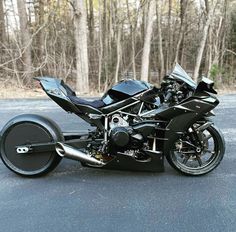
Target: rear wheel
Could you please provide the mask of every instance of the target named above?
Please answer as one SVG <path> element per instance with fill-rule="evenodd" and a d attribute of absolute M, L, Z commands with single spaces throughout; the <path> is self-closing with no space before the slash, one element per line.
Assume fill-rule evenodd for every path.
<path fill-rule="evenodd" d="M 202 175 L 208 173 L 217 167 L 220 163 L 224 155 L 225 149 L 225 142 L 222 134 L 219 129 L 212 125 L 203 130 L 199 131 L 196 129 L 201 125 L 195 125 L 189 129 L 187 133 L 182 137 L 175 142 L 174 147 L 170 152 L 167 158 L 170 165 L 182 174 L 195 176 Z"/>
<path fill-rule="evenodd" d="M 1 156 L 2 160 L 7 167 L 11 170 L 20 175 L 32 177 L 35 176 L 40 176 L 47 173 L 52 170 L 57 166 L 61 159 L 61 157 L 57 155 L 55 151 L 21 153 L 17 152 L 17 147 L 27 147 L 33 144 L 48 143 L 55 142 L 61 140 L 62 136 L 55 136 L 55 134 L 59 135 L 58 131 L 53 134 L 46 128 L 46 126 L 36 122 L 30 121 L 21 121 L 12 124 L 10 123 L 3 129 L 1 141 Z M 54 130 L 55 132 L 55 124 L 53 126 Z M 51 125 L 53 123 L 50 121 Z"/>

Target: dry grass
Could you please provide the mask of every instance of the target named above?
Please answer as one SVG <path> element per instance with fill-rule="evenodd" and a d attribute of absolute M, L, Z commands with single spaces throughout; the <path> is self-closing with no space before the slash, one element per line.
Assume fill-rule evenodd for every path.
<path fill-rule="evenodd" d="M 12 85 L 11 87 L 8 83 L 8 85 L 4 85 L 0 83 L 0 99 L 7 99 L 26 98 L 47 98 L 47 96 L 45 92 L 40 88 L 36 87 L 30 88 L 22 88 Z M 218 94 L 222 95 L 225 94 L 236 94 L 236 87 L 229 86 L 225 86 L 220 89 L 217 89 Z M 83 97 L 97 97 L 102 95 L 95 91 L 91 91 L 91 93 L 86 95 L 83 95 Z M 78 96 L 82 96 L 78 93 L 77 94 Z"/>
<path fill-rule="evenodd" d="M 17 86 L 14 84 L 10 85 L 9 82 L 7 85 L 0 82 L 0 99 L 10 99 L 29 98 L 47 98 L 47 96 L 40 86 L 28 87 L 21 87 Z M 90 93 L 88 94 L 84 94 L 81 96 L 86 97 L 97 97 L 102 95 L 95 91 L 90 91 Z M 82 95 L 78 93 L 77 92 L 78 97 Z"/>
<path fill-rule="evenodd" d="M 1 86 L 0 94 L 0 98 L 3 99 L 7 99 L 24 98 L 41 98 L 46 97 L 46 96 L 45 92 L 41 89 L 36 89 L 24 88 L 10 87 L 6 87 L 2 88 Z"/>
<path fill-rule="evenodd" d="M 233 85 L 224 85 L 217 89 L 218 94 L 222 95 L 225 94 L 236 94 L 236 86 L 235 84 Z"/>

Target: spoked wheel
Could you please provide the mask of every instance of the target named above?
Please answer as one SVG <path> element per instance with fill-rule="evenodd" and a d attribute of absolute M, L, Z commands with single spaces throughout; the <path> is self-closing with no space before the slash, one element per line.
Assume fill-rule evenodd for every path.
<path fill-rule="evenodd" d="M 51 132 L 45 126 L 38 123 L 27 121 L 22 121 L 12 124 L 10 123 L 3 129 L 1 141 L 1 157 L 5 165 L 11 170 L 20 175 L 27 176 L 40 176 L 47 173 L 52 170 L 57 166 L 61 159 L 61 157 L 57 155 L 55 151 L 33 152 L 25 152 L 31 144 L 50 143 L 58 140 L 60 136 L 58 138 Z M 20 152 L 16 149 L 20 147 Z"/>
<path fill-rule="evenodd" d="M 211 171 L 217 167 L 220 163 L 224 155 L 225 149 L 225 144 L 223 136 L 219 129 L 212 125 L 203 130 L 198 130 L 199 125 L 195 124 L 192 128 L 190 128 L 186 134 L 181 138 L 177 140 L 173 148 L 167 157 L 167 159 L 171 166 L 175 168 L 178 171 L 184 174 L 196 176 L 205 174 Z"/>

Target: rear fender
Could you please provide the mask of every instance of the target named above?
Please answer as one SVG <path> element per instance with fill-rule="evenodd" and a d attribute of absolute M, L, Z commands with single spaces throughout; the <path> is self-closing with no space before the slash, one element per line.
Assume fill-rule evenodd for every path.
<path fill-rule="evenodd" d="M 7 136 L 8 131 L 10 131 L 11 127 L 21 123 L 28 122 L 29 122 L 41 125 L 42 126 L 49 132 L 53 140 L 53 141 L 57 142 L 58 141 L 64 141 L 64 137 L 59 127 L 55 122 L 50 119 L 40 115 L 30 114 L 21 114 L 23 115 L 19 115 L 13 118 L 5 125 L 0 134 L 1 138 L 0 136 L 1 141 L 2 139 L 6 134 Z"/>

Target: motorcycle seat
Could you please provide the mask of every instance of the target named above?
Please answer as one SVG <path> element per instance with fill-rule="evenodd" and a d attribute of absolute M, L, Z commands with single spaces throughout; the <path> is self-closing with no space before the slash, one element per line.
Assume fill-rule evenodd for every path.
<path fill-rule="evenodd" d="M 105 106 L 105 104 L 101 99 L 92 101 L 89 101 L 87 100 L 76 96 L 76 94 L 69 86 L 64 83 L 64 81 L 61 81 L 62 86 L 63 86 L 67 93 L 67 97 L 71 100 L 73 104 L 78 105 L 85 105 L 90 106 L 97 109 L 101 107 Z"/>
<path fill-rule="evenodd" d="M 76 105 L 85 105 L 90 106 L 97 109 L 102 107 L 106 105 L 105 104 L 102 100 L 95 100 L 91 101 L 81 98 L 80 98 L 76 96 L 68 96 L 72 102 Z"/>

